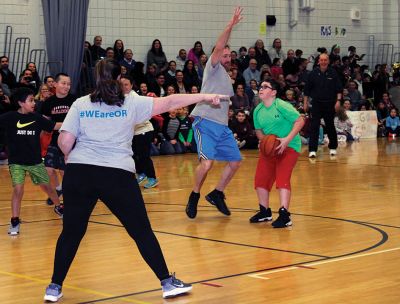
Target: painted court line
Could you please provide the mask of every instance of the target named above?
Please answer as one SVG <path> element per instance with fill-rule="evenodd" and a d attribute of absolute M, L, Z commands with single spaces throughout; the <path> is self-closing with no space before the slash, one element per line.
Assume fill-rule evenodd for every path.
<path fill-rule="evenodd" d="M 379 251 L 361 254 L 349 256 L 334 258 L 329 259 L 327 260 L 316 262 L 304 263 L 304 265 L 294 266 L 289 267 L 275 270 L 258 273 L 250 274 L 248 276 L 253 278 L 266 280 L 270 279 L 270 278 L 263 276 L 266 275 L 281 272 L 293 270 L 301 268 L 311 268 L 313 266 L 336 262 L 353 259 L 358 258 L 375 255 L 379 254 L 384 253 L 400 250 L 400 246 L 396 248 L 388 249 Z"/>
<path fill-rule="evenodd" d="M 43 285 L 43 291 L 45 286 L 49 283 L 49 280 L 39 279 L 31 276 L 10 272 L 8 272 L 0 270 L 0 274 L 16 278 L 18 278 L 39 283 Z M 65 288 L 74 290 L 93 295 L 105 297 L 115 297 L 115 295 L 99 292 L 95 290 L 77 287 L 72 285 L 64 284 L 63 289 Z M 124 298 L 120 298 L 118 299 L 124 302 L 140 304 L 149 304 L 151 303 L 147 302 L 131 299 Z"/>
<path fill-rule="evenodd" d="M 148 192 L 144 191 L 143 190 L 142 195 L 150 195 L 162 193 L 175 192 L 185 190 L 183 189 L 172 189 L 170 190 L 154 191 Z"/>

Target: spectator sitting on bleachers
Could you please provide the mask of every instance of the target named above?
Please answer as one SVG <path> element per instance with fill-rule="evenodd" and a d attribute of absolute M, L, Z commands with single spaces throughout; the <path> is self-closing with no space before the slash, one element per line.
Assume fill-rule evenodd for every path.
<path fill-rule="evenodd" d="M 118 40 L 115 40 L 113 49 L 114 51 L 114 56 L 115 60 L 120 61 L 124 58 L 124 44 L 122 40 L 120 39 L 116 39 Z"/>
<path fill-rule="evenodd" d="M 114 51 L 112 47 L 107 47 L 106 50 L 106 58 L 114 59 Z"/>
<path fill-rule="evenodd" d="M 7 96 L 10 96 L 11 92 L 10 94 L 10 90 L 8 86 L 8 85 L 2 82 L 2 75 L 0 72 L 0 89 L 1 89 L 3 94 Z"/>
<path fill-rule="evenodd" d="M 269 55 L 267 50 L 264 47 L 264 42 L 260 39 L 258 39 L 255 43 L 254 47 L 256 52 L 256 55 L 255 59 L 257 60 L 257 68 L 260 69 L 262 65 L 267 64 L 265 65 L 271 66 L 272 64 L 271 59 Z"/>
<path fill-rule="evenodd" d="M 166 71 L 168 67 L 168 61 L 162 47 L 162 45 L 159 39 L 155 39 L 152 43 L 151 49 L 148 51 L 147 56 L 147 66 L 149 66 L 153 64 L 155 64 L 157 68 L 156 72 L 158 73 L 162 73 Z"/>
<path fill-rule="evenodd" d="M 133 53 L 131 49 L 126 49 L 123 54 L 124 54 L 124 58 L 119 62 L 121 66 L 125 66 L 127 69 L 128 75 L 134 67 L 136 63 L 136 62 L 133 58 Z"/>
<path fill-rule="evenodd" d="M 147 79 L 145 74 L 144 73 L 144 63 L 139 61 L 137 61 L 133 69 L 131 70 L 130 75 L 132 78 L 134 82 L 134 87 L 137 91 L 138 90 L 141 83 L 147 83 Z"/>
<path fill-rule="evenodd" d="M 200 57 L 199 62 L 195 67 L 198 74 L 199 82 L 200 86 L 202 84 L 203 76 L 205 67 L 208 60 L 208 58 L 206 54 L 202 54 Z"/>
<path fill-rule="evenodd" d="M 238 110 L 236 113 L 236 119 L 231 123 L 230 127 L 237 142 L 239 149 L 245 148 L 252 149 L 257 148 L 258 142 L 254 129 L 249 122 L 246 113 L 242 110 Z"/>
<path fill-rule="evenodd" d="M 186 107 L 182 107 L 184 108 L 179 108 L 176 110 L 177 114 L 177 116 L 180 122 L 178 130 L 178 136 L 179 142 L 181 145 L 182 151 L 183 153 L 190 152 L 196 153 L 197 152 L 197 148 L 195 140 L 193 135 L 192 122 L 188 115 L 188 108 Z"/>
<path fill-rule="evenodd" d="M 190 49 L 188 55 L 188 60 L 192 60 L 195 66 L 196 65 L 199 63 L 201 54 L 202 55 L 205 54 L 202 44 L 200 41 L 196 41 L 194 44 L 193 48 Z"/>
<path fill-rule="evenodd" d="M 397 138 L 400 134 L 400 120 L 398 116 L 397 115 L 397 111 L 395 108 L 391 108 L 389 116 L 386 119 L 386 131 L 389 136 L 393 135 L 394 134 Z"/>
<path fill-rule="evenodd" d="M 177 114 L 176 110 L 172 110 L 167 113 L 167 115 L 163 115 L 164 121 L 163 120 L 162 134 L 160 135 L 161 141 L 160 149 L 160 153 L 164 155 L 179 154 L 183 152 L 180 144 L 178 140 L 178 133 L 180 122 L 178 118 L 177 119 Z"/>
<path fill-rule="evenodd" d="M 351 108 L 352 111 L 357 111 L 358 109 L 359 104 L 361 103 L 362 97 L 359 91 L 358 92 L 358 87 L 356 82 L 352 80 L 351 79 L 348 83 L 347 87 L 348 95 L 346 95 L 350 98 Z"/>
<path fill-rule="evenodd" d="M 31 70 L 32 74 L 33 81 L 35 81 L 36 87 L 39 88 L 41 86 L 42 82 L 38 73 L 37 70 L 36 64 L 33 62 L 29 62 L 28 64 L 27 62 L 26 69 L 27 69 Z"/>
<path fill-rule="evenodd" d="M 283 61 L 282 65 L 283 73 L 285 77 L 290 74 L 296 74 L 298 71 L 298 62 L 295 57 L 295 54 L 293 49 L 289 49 L 287 53 L 287 58 Z"/>
<path fill-rule="evenodd" d="M 0 64 L 1 64 L 0 68 L 0 72 L 2 75 L 2 83 L 6 84 L 7 85 L 9 89 L 13 89 L 16 85 L 16 77 L 14 73 L 9 69 L 9 58 L 6 56 L 1 56 L 0 59 Z"/>
<path fill-rule="evenodd" d="M 37 94 L 38 90 L 38 86 L 37 88 L 36 83 L 33 79 L 32 72 L 30 69 L 25 69 L 21 74 L 19 80 L 19 81 L 16 85 L 16 87 L 25 87 L 29 88 L 34 91 L 35 94 Z"/>
<path fill-rule="evenodd" d="M 190 59 L 188 59 L 185 64 L 183 71 L 183 81 L 185 88 L 186 91 L 190 91 L 190 89 L 193 85 L 200 86 L 200 81 L 197 72 L 195 68 L 195 62 Z"/>
<path fill-rule="evenodd" d="M 232 103 L 232 107 L 235 112 L 239 111 L 237 110 L 241 110 L 243 111 L 248 115 L 250 111 L 250 105 L 248 97 L 244 90 L 244 85 L 242 84 L 238 84 L 236 88 L 235 93 L 230 99 Z"/>
<path fill-rule="evenodd" d="M 168 69 L 164 74 L 166 79 L 165 81 L 166 85 L 175 84 L 176 84 L 176 79 L 175 75 L 177 70 L 176 67 L 176 61 L 172 60 L 168 62 Z"/>
<path fill-rule="evenodd" d="M 184 67 L 185 63 L 187 59 L 187 54 L 185 49 L 180 49 L 175 61 L 176 61 L 176 70 L 180 70 L 182 71 Z"/>
<path fill-rule="evenodd" d="M 257 60 L 255 59 L 250 59 L 248 68 L 243 72 L 243 76 L 245 80 L 246 86 L 250 87 L 250 81 L 251 79 L 255 79 L 257 82 L 261 82 L 260 81 L 261 72 L 257 69 Z"/>
<path fill-rule="evenodd" d="M 92 63 L 93 67 L 99 59 L 100 60 L 106 57 L 106 50 L 101 47 L 102 43 L 102 37 L 98 35 L 94 37 L 93 45 L 90 48 L 90 50 Z"/>
<path fill-rule="evenodd" d="M 275 58 L 280 58 L 282 63 L 286 58 L 286 55 L 284 51 L 282 49 L 282 43 L 280 38 L 276 38 L 273 40 L 272 47 L 269 51 L 269 55 L 272 61 Z"/>
<path fill-rule="evenodd" d="M 240 66 L 240 70 L 242 74 L 249 66 L 249 63 L 251 59 L 255 59 L 256 61 L 256 51 L 254 47 L 250 47 L 247 54 L 243 59 L 241 62 Z"/>
<path fill-rule="evenodd" d="M 184 76 L 183 72 L 179 70 L 177 70 L 175 75 L 176 79 L 177 93 L 179 93 L 181 94 L 189 92 L 189 91 L 186 90 L 184 82 L 183 83 Z"/>

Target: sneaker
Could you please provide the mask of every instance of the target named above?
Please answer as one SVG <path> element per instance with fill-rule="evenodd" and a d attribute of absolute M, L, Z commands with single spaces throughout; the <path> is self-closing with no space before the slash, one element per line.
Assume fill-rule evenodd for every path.
<path fill-rule="evenodd" d="M 14 236 L 19 234 L 20 228 L 20 223 L 19 223 L 14 226 L 11 222 L 8 230 L 8 234 L 11 236 Z"/>
<path fill-rule="evenodd" d="M 270 208 L 268 208 L 262 211 L 261 210 L 258 212 L 253 216 L 249 219 L 250 223 L 257 223 L 267 221 L 272 221 L 272 213 Z"/>
<path fill-rule="evenodd" d="M 45 301 L 56 302 L 63 296 L 62 292 L 62 288 L 61 286 L 57 284 L 51 283 L 51 285 L 50 283 L 46 289 L 46 290 L 44 298 Z"/>
<path fill-rule="evenodd" d="M 330 149 L 330 154 L 331 156 L 335 156 L 337 153 L 336 149 Z"/>
<path fill-rule="evenodd" d="M 157 186 L 159 183 L 158 179 L 154 178 L 147 178 L 147 182 L 148 181 L 144 186 L 145 189 L 149 189 Z"/>
<path fill-rule="evenodd" d="M 200 196 L 200 193 L 196 193 L 192 191 L 189 197 L 189 199 L 185 210 L 188 217 L 192 219 L 196 217 L 197 213 L 197 207 Z"/>
<path fill-rule="evenodd" d="M 61 190 L 57 190 L 56 188 L 56 192 L 58 196 L 59 197 L 63 195 L 63 192 L 61 188 Z"/>
<path fill-rule="evenodd" d="M 138 174 L 137 177 L 137 181 L 139 185 L 143 183 L 143 182 L 147 180 L 147 176 L 146 175 L 142 173 L 143 174 Z"/>
<path fill-rule="evenodd" d="M 64 205 L 62 204 L 58 204 L 60 205 L 56 205 L 54 208 L 54 212 L 62 218 L 63 217 L 64 209 Z"/>
<path fill-rule="evenodd" d="M 225 197 L 224 193 L 215 189 L 216 190 L 214 190 L 205 196 L 206 200 L 213 205 L 216 206 L 219 211 L 224 214 L 228 216 L 231 214 L 231 213 L 227 206 L 225 202 Z"/>
<path fill-rule="evenodd" d="M 238 144 L 238 148 L 240 149 L 244 147 L 246 143 L 246 142 L 244 139 L 243 141 L 239 141 Z"/>
<path fill-rule="evenodd" d="M 48 197 L 46 201 L 47 205 L 54 205 L 54 202 L 49 198 Z M 62 190 L 57 190 L 56 188 L 56 192 L 58 196 L 59 197 L 63 195 L 63 194 Z"/>
<path fill-rule="evenodd" d="M 192 285 L 191 284 L 187 284 L 181 281 L 175 277 L 174 273 L 172 276 L 168 278 L 161 281 L 161 283 L 163 294 L 163 298 L 169 298 L 177 296 L 181 294 L 186 293 L 192 289 Z"/>
<path fill-rule="evenodd" d="M 310 153 L 309 151 L 309 156 L 307 157 L 312 158 L 316 158 L 316 152 L 315 151 L 311 151 Z"/>
<path fill-rule="evenodd" d="M 292 220 L 291 222 L 290 213 L 283 207 L 279 209 L 279 215 L 277 219 L 272 223 L 272 226 L 275 228 L 284 228 L 292 225 Z"/>
<path fill-rule="evenodd" d="M 49 198 L 47 198 L 46 203 L 46 204 L 50 206 L 50 205 L 54 205 L 54 202 Z"/>

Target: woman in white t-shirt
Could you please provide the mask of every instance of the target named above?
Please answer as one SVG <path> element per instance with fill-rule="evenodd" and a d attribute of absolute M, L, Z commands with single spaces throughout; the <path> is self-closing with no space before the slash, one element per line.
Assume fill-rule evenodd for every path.
<path fill-rule="evenodd" d="M 135 177 L 135 166 L 132 156 L 132 149 L 131 145 L 135 126 L 148 120 L 154 115 L 202 101 L 210 102 L 217 105 L 220 98 L 228 99 L 228 97 L 215 94 L 194 94 L 190 95 L 180 94 L 159 98 L 129 95 L 125 97 L 118 80 L 121 73 L 121 66 L 113 59 L 105 59 L 98 62 L 95 68 L 96 88 L 92 94 L 79 98 L 72 106 L 60 130 L 58 145 L 68 159 L 63 184 L 65 208 L 63 222 L 63 229 L 56 246 L 54 269 L 51 284 L 47 287 L 44 300 L 55 302 L 62 297 L 62 285 L 87 228 L 89 218 L 99 198 L 121 222 L 129 234 L 135 241 L 142 256 L 161 282 L 164 297 L 169 297 L 188 292 L 193 286 L 184 283 L 170 275 L 160 247 L 151 227 L 140 190 Z"/>

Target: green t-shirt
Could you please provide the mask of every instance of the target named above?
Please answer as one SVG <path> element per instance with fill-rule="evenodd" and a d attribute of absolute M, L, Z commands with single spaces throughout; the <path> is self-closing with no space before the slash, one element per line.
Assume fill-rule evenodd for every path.
<path fill-rule="evenodd" d="M 255 129 L 262 130 L 265 135 L 273 134 L 280 138 L 286 137 L 289 134 L 293 127 L 294 122 L 298 119 L 300 115 L 298 111 L 289 103 L 278 98 L 276 98 L 270 107 L 266 107 L 262 102 L 255 108 L 253 115 Z M 299 152 L 301 151 L 301 140 L 298 133 L 291 141 L 288 146 Z"/>

